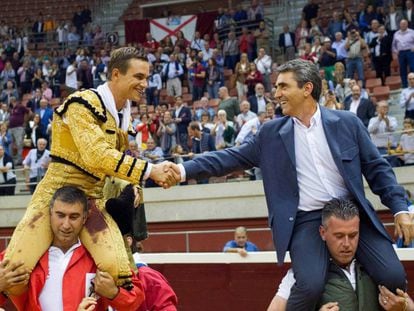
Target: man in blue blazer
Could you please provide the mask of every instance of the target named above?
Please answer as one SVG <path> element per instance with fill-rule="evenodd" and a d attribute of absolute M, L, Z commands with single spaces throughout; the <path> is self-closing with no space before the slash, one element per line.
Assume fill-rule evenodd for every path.
<path fill-rule="evenodd" d="M 40 108 L 36 110 L 36 114 L 39 114 L 42 126 L 42 136 L 46 138 L 49 136 L 47 131 L 48 129 L 48 125 L 50 124 L 53 117 L 53 111 L 52 109 L 48 107 L 48 100 L 44 98 L 42 98 L 39 103 L 40 107 Z"/>
<path fill-rule="evenodd" d="M 321 223 L 321 210 L 326 202 L 334 198 L 354 200 L 360 209 L 361 220 L 360 243 L 355 257 L 366 269 L 375 282 L 393 290 L 406 288 L 405 272 L 392 246 L 392 241 L 372 206 L 365 196 L 362 175 L 366 178 L 373 192 L 381 197 L 382 203 L 390 208 L 395 217 L 396 228 L 400 235 L 404 235 L 406 244 L 413 238 L 413 229 L 407 209 L 403 188 L 398 185 L 391 167 L 380 155 L 372 143 L 365 127 L 355 114 L 344 111 L 331 111 L 317 105 L 321 90 L 321 80 L 316 66 L 304 60 L 296 59 L 279 67 L 276 96 L 286 116 L 265 123 L 254 139 L 240 146 L 206 154 L 172 169 L 184 179 L 189 178 L 205 178 L 211 176 L 221 176 L 236 170 L 260 167 L 263 175 L 263 182 L 269 214 L 269 220 L 279 263 L 283 263 L 286 251 L 290 251 L 296 282 L 288 302 L 287 310 L 313 310 L 323 290 L 326 278 L 329 259 L 327 248 L 319 237 L 318 230 Z"/>
<path fill-rule="evenodd" d="M 375 107 L 372 102 L 368 99 L 363 98 L 361 95 L 361 89 L 359 85 L 354 85 L 352 88 L 352 96 L 346 99 L 344 103 L 344 110 L 350 111 L 356 114 L 363 124 L 367 127 L 371 118 L 375 116 Z"/>

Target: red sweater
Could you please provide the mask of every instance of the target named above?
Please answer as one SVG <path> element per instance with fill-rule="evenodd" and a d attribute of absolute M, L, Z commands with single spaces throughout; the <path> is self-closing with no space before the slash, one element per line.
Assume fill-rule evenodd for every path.
<path fill-rule="evenodd" d="M 82 245 L 75 249 L 67 268 L 63 278 L 63 305 L 65 311 L 70 311 L 77 310 L 78 306 L 85 295 L 85 279 L 86 273 L 96 273 L 96 266 L 91 256 Z M 41 311 L 39 297 L 45 282 L 49 270 L 48 266 L 49 262 L 48 256 L 49 252 L 46 252 L 42 257 L 34 269 L 31 275 L 27 291 L 23 295 L 10 297 L 16 307 L 20 311 Z M 95 311 L 105 311 L 109 305 L 119 311 L 124 311 L 137 310 L 144 300 L 144 295 L 141 282 L 134 273 L 132 280 L 134 287 L 130 292 L 120 287 L 118 295 L 112 300 L 102 297 L 98 301 Z"/>

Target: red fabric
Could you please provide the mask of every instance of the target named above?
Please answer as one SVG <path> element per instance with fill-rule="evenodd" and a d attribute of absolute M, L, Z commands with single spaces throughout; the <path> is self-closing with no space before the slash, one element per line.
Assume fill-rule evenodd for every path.
<path fill-rule="evenodd" d="M 150 41 L 148 41 L 144 42 L 143 46 L 150 49 L 151 51 L 152 52 L 153 52 L 160 46 L 158 42 L 154 40 Z"/>
<path fill-rule="evenodd" d="M 135 129 L 136 132 L 141 132 L 142 134 L 142 142 L 145 143 L 146 143 L 149 137 L 149 128 L 148 124 L 141 123 L 137 125 Z"/>
<path fill-rule="evenodd" d="M 150 32 L 150 26 L 148 18 L 143 20 L 129 20 L 125 21 L 125 35 L 126 43 L 136 43 L 140 42 L 141 43 L 146 41 L 146 33 Z"/>
<path fill-rule="evenodd" d="M 168 282 L 162 274 L 155 270 L 145 266 L 139 267 L 139 278 L 143 285 L 145 292 L 145 300 L 143 304 L 136 311 L 145 311 L 149 310 L 154 311 L 177 311 L 178 298 Z"/>
<path fill-rule="evenodd" d="M 64 311 L 70 311 L 77 310 L 79 304 L 85 295 L 85 277 L 86 273 L 96 273 L 96 266 L 91 256 L 81 244 L 74 252 L 64 275 L 62 287 L 63 289 L 63 299 Z M 20 311 L 41 311 L 40 303 L 38 299 L 45 282 L 48 272 L 48 251 L 41 258 L 31 274 L 28 291 L 21 295 L 16 297 L 10 297 L 16 307 Z M 112 300 L 102 297 L 99 299 L 95 309 L 97 311 L 104 311 L 110 305 L 120 311 L 128 311 L 137 309 L 144 300 L 144 295 L 141 283 L 134 273 L 132 281 L 135 287 L 130 291 L 120 288 L 118 295 Z"/>
<path fill-rule="evenodd" d="M 254 72 L 254 76 L 253 78 L 249 78 L 251 75 L 251 73 L 248 74 L 246 80 L 246 84 L 249 86 L 254 86 L 258 83 L 263 83 L 263 77 L 261 73 L 257 70 Z"/>

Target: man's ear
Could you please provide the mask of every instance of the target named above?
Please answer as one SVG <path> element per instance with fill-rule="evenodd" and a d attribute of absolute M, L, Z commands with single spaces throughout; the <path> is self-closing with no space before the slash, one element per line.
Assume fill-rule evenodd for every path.
<path fill-rule="evenodd" d="M 322 240 L 325 241 L 325 237 L 326 231 L 323 225 L 320 225 L 319 230 L 320 235 Z"/>
<path fill-rule="evenodd" d="M 120 76 L 120 72 L 118 68 L 114 68 L 111 73 L 111 81 L 117 80 L 119 77 Z"/>
<path fill-rule="evenodd" d="M 306 82 L 308 83 L 305 83 L 303 87 L 304 91 L 304 93 L 305 97 L 306 97 L 310 96 L 313 90 L 313 84 L 310 82 Z"/>

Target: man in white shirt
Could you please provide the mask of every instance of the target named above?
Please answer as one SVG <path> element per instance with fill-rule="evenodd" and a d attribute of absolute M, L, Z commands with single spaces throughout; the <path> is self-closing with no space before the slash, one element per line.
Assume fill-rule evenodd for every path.
<path fill-rule="evenodd" d="M 323 206 L 333 198 L 354 199 L 360 211 L 365 216 L 361 219 L 360 242 L 356 258 L 365 268 L 375 283 L 384 285 L 393 290 L 406 287 L 406 278 L 404 269 L 395 252 L 389 235 L 365 196 L 362 175 L 366 178 L 371 188 L 393 212 L 397 229 L 405 238 L 406 245 L 414 236 L 414 227 L 409 216 L 403 187 L 398 185 L 391 167 L 379 154 L 362 123 L 352 113 L 327 109 L 318 105 L 322 84 L 319 72 L 315 65 L 305 60 L 295 59 L 284 64 L 278 68 L 277 88 L 275 97 L 281 105 L 285 117 L 276 119 L 263 124 L 258 135 L 248 142 L 240 146 L 206 154 L 172 168 L 176 173 L 180 172 L 180 181 L 193 178 L 205 178 L 209 176 L 222 176 L 239 169 L 247 169 L 255 166 L 261 168 L 269 216 L 278 262 L 283 263 L 286 250 L 290 251 L 293 269 L 297 280 L 288 301 L 288 310 L 303 311 L 313 311 L 323 291 L 328 270 L 329 258 L 327 249 L 318 234 Z"/>
<path fill-rule="evenodd" d="M 402 90 L 400 97 L 400 107 L 404 109 L 405 109 L 405 118 L 407 118 L 414 119 L 414 72 L 410 72 L 407 77 L 408 83 L 408 87 Z"/>
<path fill-rule="evenodd" d="M 377 147 L 381 154 L 386 154 L 388 147 L 395 147 L 395 144 L 393 132 L 397 129 L 398 125 L 397 119 L 395 117 L 388 115 L 389 107 L 388 103 L 384 100 L 377 103 L 376 108 L 377 116 L 371 118 L 369 122 L 368 129 L 369 133 L 373 142 Z"/>
<path fill-rule="evenodd" d="M 332 48 L 336 50 L 337 54 L 337 60 L 341 62 L 345 62 L 345 60 L 348 56 L 348 53 L 346 49 L 345 48 L 346 41 L 343 39 L 343 35 L 341 32 L 337 32 L 336 34 L 335 32 L 335 40 L 332 44 Z"/>
<path fill-rule="evenodd" d="M 69 91 L 71 93 L 77 90 L 78 89 L 77 72 L 77 67 L 78 65 L 76 60 L 74 59 L 71 64 L 67 67 L 66 72 L 65 84 Z"/>
<path fill-rule="evenodd" d="M 240 107 L 240 114 L 238 114 L 236 118 L 238 129 L 241 129 L 244 124 L 250 120 L 254 119 L 257 115 L 253 112 L 250 109 L 250 103 L 246 100 L 245 100 L 241 102 Z"/>
<path fill-rule="evenodd" d="M 240 131 L 236 138 L 235 142 L 236 146 L 238 146 L 244 143 L 249 139 L 250 139 L 256 135 L 260 129 L 260 128 L 265 121 L 270 119 L 266 118 L 267 113 L 265 112 L 259 112 L 257 116 L 257 117 L 254 118 L 248 121 L 242 126 Z"/>
<path fill-rule="evenodd" d="M 170 61 L 164 65 L 162 72 L 163 75 L 166 80 L 166 84 L 167 92 L 169 96 L 182 96 L 182 83 L 180 79 L 184 72 L 182 65 L 178 62 L 175 54 L 170 54 Z"/>
<path fill-rule="evenodd" d="M 361 96 L 361 90 L 360 86 L 356 84 L 351 88 L 352 94 L 352 98 L 346 98 L 344 104 L 344 110 L 348 110 L 353 113 L 356 114 L 366 127 L 367 127 L 370 120 L 375 114 L 375 107 L 370 100 L 366 99 Z"/>
<path fill-rule="evenodd" d="M 205 41 L 202 39 L 199 31 L 195 31 L 193 40 L 192 40 L 190 45 L 191 49 L 197 50 L 198 51 L 202 51 L 204 47 Z"/>
<path fill-rule="evenodd" d="M 264 48 L 260 48 L 258 52 L 258 57 L 253 61 L 256 65 L 258 71 L 262 74 L 263 78 L 263 83 L 265 87 L 265 92 L 270 92 L 271 90 L 271 81 L 270 76 L 272 72 L 272 58 L 268 55 L 267 55 L 265 50 Z"/>

